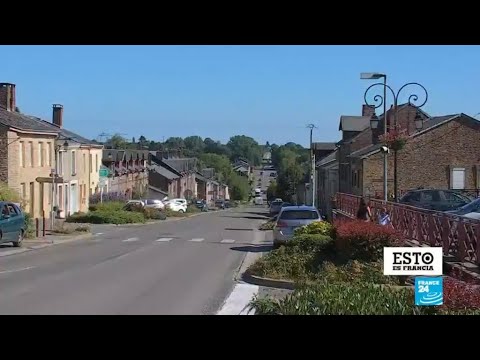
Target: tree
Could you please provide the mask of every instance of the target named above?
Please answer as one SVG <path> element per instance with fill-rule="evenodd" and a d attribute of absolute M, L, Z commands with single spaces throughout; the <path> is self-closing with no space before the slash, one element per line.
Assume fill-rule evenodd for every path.
<path fill-rule="evenodd" d="M 205 138 L 204 143 L 205 146 L 203 151 L 207 153 L 212 153 L 220 155 L 225 155 L 229 158 L 231 154 L 230 149 L 219 141 L 215 141 L 210 138 Z"/>
<path fill-rule="evenodd" d="M 231 153 L 230 157 L 233 162 L 239 158 L 243 158 L 250 162 L 251 164 L 256 165 L 260 165 L 263 156 L 263 152 L 261 147 L 253 138 L 243 135 L 238 135 L 230 138 L 229 142 L 227 143 L 227 147 L 230 149 Z"/>
<path fill-rule="evenodd" d="M 200 155 L 199 159 L 204 168 L 214 168 L 217 175 L 219 175 L 219 180 L 229 183 L 228 182 L 230 178 L 233 171 L 232 166 L 229 160 L 225 155 L 221 155 L 210 153 L 205 153 Z"/>
<path fill-rule="evenodd" d="M 267 189 L 267 199 L 273 199 L 278 197 L 277 194 L 278 189 L 277 188 L 277 183 L 272 181 Z"/>
<path fill-rule="evenodd" d="M 171 137 L 166 140 L 164 145 L 165 145 L 166 150 L 177 150 L 184 149 L 185 147 L 184 140 L 180 137 Z"/>
<path fill-rule="evenodd" d="M 5 183 L 4 182 L 0 182 L 0 201 L 9 201 L 17 203 L 21 203 L 23 199 L 21 197 L 19 193 L 11 188 Z"/>
<path fill-rule="evenodd" d="M 205 145 L 203 139 L 199 136 L 189 136 L 184 139 L 184 143 L 186 150 L 187 155 L 193 157 L 197 157 L 204 151 Z"/>
<path fill-rule="evenodd" d="M 114 149 L 125 149 L 127 144 L 127 143 L 124 138 L 120 135 L 118 134 L 116 134 L 106 141 L 106 144 L 110 146 Z"/>
<path fill-rule="evenodd" d="M 243 200 L 247 200 L 250 194 L 251 189 L 246 178 L 233 172 L 232 172 L 230 177 L 229 182 L 230 193 L 232 200 L 237 200 L 241 201 Z"/>

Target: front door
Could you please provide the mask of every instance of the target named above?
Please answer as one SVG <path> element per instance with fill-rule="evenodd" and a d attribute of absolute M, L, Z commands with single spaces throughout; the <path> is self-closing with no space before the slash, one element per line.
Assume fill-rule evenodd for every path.
<path fill-rule="evenodd" d="M 78 212 L 78 202 L 77 185 L 75 184 L 71 184 L 70 187 L 70 213 L 73 214 L 77 212 Z"/>

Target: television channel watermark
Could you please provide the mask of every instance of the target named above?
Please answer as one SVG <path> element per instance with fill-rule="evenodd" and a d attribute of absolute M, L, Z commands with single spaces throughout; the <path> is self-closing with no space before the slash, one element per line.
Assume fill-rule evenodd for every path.
<path fill-rule="evenodd" d="M 415 305 L 420 306 L 436 306 L 443 305 L 443 277 L 415 277 Z"/>
<path fill-rule="evenodd" d="M 391 276 L 439 276 L 443 275 L 443 252 L 442 247 L 384 247 L 384 275 Z"/>

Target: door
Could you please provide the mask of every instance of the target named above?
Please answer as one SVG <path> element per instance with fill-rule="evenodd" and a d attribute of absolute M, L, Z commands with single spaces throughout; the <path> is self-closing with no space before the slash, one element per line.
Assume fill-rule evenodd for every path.
<path fill-rule="evenodd" d="M 10 217 L 10 215 L 8 207 L 6 203 L 0 203 L 0 243 L 12 241 L 13 237 L 12 231 L 13 231 L 12 223 Z"/>
<path fill-rule="evenodd" d="M 73 214 L 77 212 L 78 212 L 78 202 L 77 185 L 75 184 L 71 184 L 70 187 L 70 213 Z"/>

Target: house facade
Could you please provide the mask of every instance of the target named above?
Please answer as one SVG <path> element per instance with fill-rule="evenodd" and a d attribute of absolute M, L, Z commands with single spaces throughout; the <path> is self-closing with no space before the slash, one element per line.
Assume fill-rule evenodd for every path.
<path fill-rule="evenodd" d="M 109 194 L 115 195 L 126 198 L 124 199 L 140 198 L 144 197 L 148 191 L 148 176 L 147 164 L 149 152 L 142 150 L 126 150 L 104 149 L 102 153 L 102 165 L 107 169 L 109 174 L 107 182 L 103 188 L 103 192 Z"/>
<path fill-rule="evenodd" d="M 93 162 L 101 152 L 102 147 L 74 133 L 63 128 L 63 107 L 57 104 L 53 106 L 52 122 L 35 117 L 19 113 L 16 107 L 16 84 L 2 83 L 0 87 L 0 147 L 2 154 L 0 158 L 0 181 L 6 182 L 10 187 L 18 191 L 24 201 L 25 211 L 37 218 L 44 216 L 49 218 L 55 206 L 58 210 L 58 215 L 88 210 L 88 193 L 92 193 L 98 185 L 99 173 Z M 55 187 L 52 180 L 53 173 L 57 174 Z M 87 167 L 88 158 L 90 162 Z"/>

